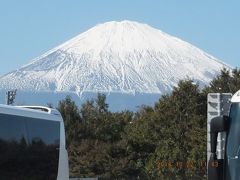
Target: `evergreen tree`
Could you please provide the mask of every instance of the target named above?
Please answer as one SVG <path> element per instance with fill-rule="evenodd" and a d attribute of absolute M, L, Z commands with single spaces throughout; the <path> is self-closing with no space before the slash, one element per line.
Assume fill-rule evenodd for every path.
<path fill-rule="evenodd" d="M 106 95 L 104 94 L 98 93 L 96 101 L 96 108 L 98 109 L 99 113 L 107 112 L 108 110 L 108 104 L 106 102 Z"/>
<path fill-rule="evenodd" d="M 226 93 L 234 93 L 240 89 L 240 70 L 237 68 L 236 68 L 231 71 L 230 71 L 226 69 L 221 70 L 221 72 L 215 79 L 214 78 L 210 84 L 210 86 L 203 90 L 207 92 L 207 93 L 211 92 Z"/>
<path fill-rule="evenodd" d="M 207 93 L 212 92 L 229 92 L 233 93 L 240 89 L 240 70 L 236 68 L 231 72 L 225 69 L 211 82 L 209 86 L 200 91 L 199 86 L 188 79 L 180 81 L 170 94 L 163 95 L 153 107 L 143 106 L 136 112 L 127 111 L 119 112 L 112 112 L 108 110 L 109 105 L 106 102 L 106 95 L 102 94 L 98 94 L 96 99 L 86 101 L 79 109 L 69 96 L 60 102 L 58 108 L 64 118 L 68 148 L 70 165 L 70 173 L 72 177 L 99 177 L 99 179 L 181 179 L 206 179 L 206 167 L 204 166 L 206 161 L 206 145 Z M 182 166 L 178 168 L 177 164 Z"/>
<path fill-rule="evenodd" d="M 232 78 L 231 87 L 232 93 L 234 93 L 238 91 L 239 89 L 240 91 L 240 69 L 236 68 L 234 70 L 233 68 L 232 74 Z"/>
<path fill-rule="evenodd" d="M 64 120 L 65 129 L 66 133 L 66 137 L 67 145 L 68 145 L 72 142 L 77 140 L 79 133 L 79 126 L 81 121 L 81 117 L 80 117 L 78 108 L 75 103 L 71 98 L 70 96 L 67 96 L 65 99 L 60 101 L 58 105 L 58 109 L 60 112 Z"/>
<path fill-rule="evenodd" d="M 189 179 L 192 177 L 197 178 L 198 176 L 202 177 L 204 174 L 196 165 L 200 159 L 204 162 L 206 154 L 206 149 L 203 150 L 206 134 L 206 127 L 204 123 L 202 125 L 203 117 L 199 116 L 201 106 L 200 101 L 201 97 L 198 85 L 193 84 L 191 80 L 184 81 L 180 81 L 177 87 L 175 87 L 171 95 L 163 96 L 155 106 L 156 117 L 155 124 L 158 124 L 159 128 L 159 143 L 154 153 L 150 156 L 146 168 L 147 166 L 148 171 L 152 178 L 157 177 L 163 179 Z M 188 163 L 195 163 L 192 167 L 187 167 Z M 178 163 L 183 163 L 181 168 L 176 167 Z M 196 141 L 200 134 L 201 140 Z M 196 149 L 201 150 L 203 151 L 196 151 Z"/>

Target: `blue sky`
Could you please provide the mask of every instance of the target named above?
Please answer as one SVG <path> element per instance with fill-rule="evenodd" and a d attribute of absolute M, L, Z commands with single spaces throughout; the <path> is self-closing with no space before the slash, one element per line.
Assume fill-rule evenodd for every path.
<path fill-rule="evenodd" d="M 95 25 L 101 23 L 114 20 L 131 20 L 146 23 L 167 33 L 178 37 L 189 42 L 230 65 L 234 67 L 240 67 L 240 10 L 240 0 L 193 0 L 118 0 L 42 0 L 38 1 L 28 0 L 1 0 L 0 9 L 0 75 L 7 73 L 20 67 L 41 54 L 75 36 Z"/>

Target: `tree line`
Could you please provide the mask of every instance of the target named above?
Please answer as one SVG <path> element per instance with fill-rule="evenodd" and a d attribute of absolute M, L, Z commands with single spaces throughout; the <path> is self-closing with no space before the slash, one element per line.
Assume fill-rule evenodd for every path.
<path fill-rule="evenodd" d="M 206 87 L 202 89 L 190 79 L 181 80 L 171 93 L 162 96 L 157 100 L 154 106 L 150 106 L 142 105 L 137 112 L 130 111 L 112 112 L 109 110 L 109 106 L 106 102 L 106 95 L 102 94 L 98 94 L 97 98 L 88 100 L 79 107 L 76 104 L 69 96 L 59 102 L 58 109 L 61 113 L 63 117 L 65 125 L 68 154 L 69 152 L 70 173 L 71 177 L 97 177 L 100 179 L 161 179 L 165 180 L 180 179 L 186 180 L 193 179 L 206 179 L 207 121 L 207 94 L 211 92 L 229 92 L 233 93 L 240 89 L 240 70 L 236 68 L 230 72 L 225 69 Z"/>

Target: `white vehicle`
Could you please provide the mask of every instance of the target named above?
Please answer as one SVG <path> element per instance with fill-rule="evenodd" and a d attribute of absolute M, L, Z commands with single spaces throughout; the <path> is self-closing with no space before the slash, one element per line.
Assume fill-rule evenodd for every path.
<path fill-rule="evenodd" d="M 21 107 L 4 105 L 0 105 L 0 179 L 3 180 L 69 180 L 68 155 L 65 146 L 65 133 L 63 120 L 60 114 L 57 110 L 45 107 L 29 106 Z"/>
<path fill-rule="evenodd" d="M 230 99 L 230 103 L 221 101 L 216 102 L 214 106 L 214 101 L 211 106 L 208 113 L 209 117 L 210 117 L 214 110 L 218 110 L 220 116 L 212 117 L 214 118 L 209 118 L 210 122 L 208 129 L 209 131 L 210 146 L 209 149 L 210 151 L 208 165 L 208 180 L 240 180 L 240 90 L 234 94 Z M 216 97 L 219 95 L 223 95 L 222 97 L 226 95 L 217 93 L 211 94 Z M 224 108 L 228 114 L 222 113 Z M 224 135 L 220 138 L 218 138 L 222 135 L 220 134 Z M 208 102 L 210 104 L 212 103 Z"/>

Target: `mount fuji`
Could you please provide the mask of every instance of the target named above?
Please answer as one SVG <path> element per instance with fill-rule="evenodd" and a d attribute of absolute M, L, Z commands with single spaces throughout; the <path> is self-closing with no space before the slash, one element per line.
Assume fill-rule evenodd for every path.
<path fill-rule="evenodd" d="M 22 104 L 33 104 L 45 105 L 52 100 L 53 105 L 67 94 L 71 94 L 76 99 L 80 102 L 87 98 L 95 96 L 98 91 L 107 94 L 108 103 L 115 102 L 113 109 L 133 107 L 143 104 L 151 105 L 163 94 L 169 93 L 179 80 L 189 78 L 200 84 L 201 87 L 208 84 L 219 72 L 224 67 L 230 70 L 230 67 L 212 56 L 204 52 L 198 48 L 180 39 L 167 34 L 146 24 L 142 24 L 137 22 L 127 21 L 117 22 L 113 21 L 98 25 L 79 35 L 55 48 L 36 58 L 29 63 L 14 71 L 0 77 L 0 88 L 2 92 L 11 89 L 18 89 L 18 96 L 17 103 Z"/>

